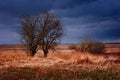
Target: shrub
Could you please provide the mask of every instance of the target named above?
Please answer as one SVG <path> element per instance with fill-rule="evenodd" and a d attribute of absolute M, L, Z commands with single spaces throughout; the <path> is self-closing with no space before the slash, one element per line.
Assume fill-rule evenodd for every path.
<path fill-rule="evenodd" d="M 86 40 L 81 43 L 80 51 L 82 52 L 95 53 L 104 53 L 105 45 L 99 41 L 94 40 L 90 39 Z"/>
<path fill-rule="evenodd" d="M 75 45 L 71 45 L 70 44 L 69 49 L 76 49 L 76 46 Z"/>
<path fill-rule="evenodd" d="M 70 45 L 68 48 L 68 49 L 77 51 L 78 53 L 80 50 L 80 48 L 78 46 L 74 45 Z"/>

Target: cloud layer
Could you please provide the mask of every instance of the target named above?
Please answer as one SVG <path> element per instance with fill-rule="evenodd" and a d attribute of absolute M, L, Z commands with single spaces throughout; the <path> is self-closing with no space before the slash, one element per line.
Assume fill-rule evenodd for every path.
<path fill-rule="evenodd" d="M 62 24 L 65 30 L 65 35 L 62 39 L 61 42 L 64 43 L 75 43 L 79 42 L 79 38 L 85 35 L 88 35 L 96 39 L 100 40 L 104 42 L 120 42 L 120 4 L 119 6 L 120 0 L 34 0 L 11 0 L 13 1 L 7 0 L 0 0 L 0 44 L 20 43 L 19 42 L 19 36 L 18 32 L 20 28 L 19 17 L 20 15 L 24 14 L 28 14 L 33 15 L 31 14 L 36 14 L 42 11 L 49 11 L 53 12 L 56 16 L 60 17 Z"/>

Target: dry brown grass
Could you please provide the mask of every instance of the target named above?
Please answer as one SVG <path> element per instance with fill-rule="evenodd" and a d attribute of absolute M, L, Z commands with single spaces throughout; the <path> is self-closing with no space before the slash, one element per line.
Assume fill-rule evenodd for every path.
<path fill-rule="evenodd" d="M 96 55 L 88 53 L 84 53 L 73 51 L 75 52 L 70 53 L 66 53 L 62 52 L 56 53 L 50 57 L 56 56 L 55 57 L 71 62 L 70 63 L 80 64 L 81 63 L 85 63 L 98 64 L 102 64 L 108 62 L 113 62 L 117 60 L 119 60 L 119 56 L 110 56 L 100 55 Z"/>
<path fill-rule="evenodd" d="M 1 51 L 0 56 L 0 60 L 7 61 L 17 60 L 24 59 L 28 58 L 28 57 L 25 53 L 24 51 L 17 51 L 11 50 L 7 50 L 5 51 Z"/>
<path fill-rule="evenodd" d="M 43 58 L 43 54 L 42 51 L 40 51 L 33 57 L 26 56 L 28 55 L 23 51 L 19 51 L 9 50 L 7 51 L 1 51 L 0 56 L 0 62 L 1 66 L 4 65 L 8 64 L 6 65 L 10 66 L 8 65 L 17 66 L 21 66 L 25 65 L 30 66 L 36 65 L 34 66 L 39 66 L 43 65 L 48 66 L 56 65 L 57 63 L 60 64 L 58 63 L 67 64 L 77 64 L 75 65 L 80 64 L 86 63 L 89 64 L 99 64 L 112 63 L 116 62 L 114 63 L 120 63 L 120 57 L 118 56 L 98 55 L 91 54 L 87 53 L 83 53 L 75 51 L 68 50 L 64 51 L 60 51 L 60 50 L 53 52 L 54 51 L 50 51 L 47 58 Z"/>
<path fill-rule="evenodd" d="M 108 76 L 112 76 L 112 74 L 110 75 L 108 73 L 111 72 L 116 75 L 119 75 L 120 77 L 120 55 L 119 51 L 115 51 L 119 53 L 114 54 L 113 50 L 112 48 L 112 52 L 108 51 L 105 51 L 109 53 L 107 53 L 99 55 L 96 55 L 88 53 L 82 53 L 75 50 L 70 50 L 66 49 L 68 50 L 62 50 L 50 51 L 47 58 L 43 58 L 43 56 L 44 56 L 42 51 L 38 51 L 38 53 L 33 57 L 29 57 L 24 51 L 20 50 L 6 50 L 0 51 L 0 77 L 1 75 L 3 76 L 4 74 L 4 77 L 11 75 L 13 76 L 9 78 L 11 78 L 12 79 L 15 74 L 17 74 L 18 75 L 14 76 L 18 78 L 16 80 L 20 78 L 21 80 L 21 76 L 28 78 L 30 76 L 35 74 L 34 71 L 36 72 L 37 72 L 38 77 L 39 78 L 35 80 L 40 80 L 39 76 L 42 75 L 46 75 L 44 76 L 50 77 L 49 75 L 53 76 L 51 78 L 51 79 L 55 77 L 56 75 L 53 74 L 57 74 L 56 80 L 57 80 L 59 75 L 63 75 L 63 73 L 66 74 L 70 73 L 70 77 L 71 76 L 73 76 L 74 78 L 75 75 L 81 76 L 86 70 L 86 73 L 84 74 L 91 75 L 91 73 L 92 72 L 93 72 L 92 74 L 96 74 L 101 75 L 105 77 L 107 73 L 108 78 L 110 77 Z M 37 68 L 37 70 L 36 71 L 33 69 L 31 68 Z M 103 72 L 100 74 L 99 74 L 102 70 Z M 102 79 L 105 80 L 109 80 L 109 79 Z M 2 72 L 6 72 L 4 73 L 2 75 Z M 86 80 L 89 80 L 89 78 L 87 79 L 86 77 Z M 26 69 L 21 69 L 21 68 L 25 68 Z M 77 80 L 75 79 L 70 79 L 73 80 Z M 28 79 L 28 80 L 32 78 L 32 77 Z M 105 75 L 105 76 L 103 75 L 104 73 Z M 16 76 L 20 75 L 19 76 L 19 77 Z M 63 79 L 59 79 L 62 80 L 64 80 Z M 11 70 L 8 69 L 10 68 Z M 18 73 L 20 72 L 21 74 Z M 97 80 L 99 79 L 94 79 Z M 12 71 L 12 75 L 11 73 Z M 15 73 L 13 72 L 17 72 Z M 26 77 L 27 75 L 28 77 Z M 61 76 L 59 77 L 61 78 Z M 45 80 L 44 78 L 43 80 Z M 14 69 L 15 67 L 15 70 Z M 51 70 L 48 70 L 49 69 Z M 62 71 L 64 72 L 61 72 Z M 73 75 L 74 72 L 74 75 Z"/>
<path fill-rule="evenodd" d="M 119 55 L 120 53 L 117 53 L 117 55 L 113 55 L 115 54 L 114 52 L 110 53 L 107 53 L 99 55 L 87 53 L 83 53 L 79 51 L 66 49 L 67 50 L 62 50 L 50 51 L 47 58 L 43 58 L 44 56 L 42 51 L 38 51 L 37 53 L 34 57 L 30 57 L 28 56 L 27 55 L 24 51 L 20 50 L 6 50 L 0 51 L 0 67 L 7 67 L 5 66 L 9 67 L 11 66 L 22 67 L 26 67 L 24 66 L 31 67 L 47 66 L 50 67 L 48 66 L 64 65 L 71 64 L 71 65 L 88 64 L 92 65 L 95 64 L 100 65 L 105 64 L 109 64 L 114 63 L 119 64 L 120 62 L 120 57 Z M 105 52 L 109 52 L 111 51 L 107 51 Z M 119 52 L 118 50 L 117 52 Z"/>

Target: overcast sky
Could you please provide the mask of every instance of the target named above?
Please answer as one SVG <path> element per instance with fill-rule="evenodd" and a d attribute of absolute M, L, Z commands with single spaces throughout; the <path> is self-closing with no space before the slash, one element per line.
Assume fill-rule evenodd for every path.
<path fill-rule="evenodd" d="M 28 14 L 32 15 L 33 14 L 37 14 L 42 11 L 49 11 L 53 13 L 60 18 L 60 19 L 65 31 L 64 35 L 61 40 L 61 43 L 78 43 L 80 38 L 81 37 L 87 35 L 95 39 L 99 40 L 103 42 L 120 42 L 120 0 L 0 0 L 0 44 L 15 44 L 20 43 L 19 31 L 20 27 L 19 16 L 21 16 L 23 14 Z"/>

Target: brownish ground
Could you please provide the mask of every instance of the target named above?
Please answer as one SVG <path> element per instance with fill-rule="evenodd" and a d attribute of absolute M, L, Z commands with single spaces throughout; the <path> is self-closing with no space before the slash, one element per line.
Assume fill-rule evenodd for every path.
<path fill-rule="evenodd" d="M 19 67 L 23 67 L 27 66 L 31 67 L 36 66 L 36 67 L 43 66 L 55 66 L 61 64 L 59 65 L 64 64 L 62 65 L 67 64 L 69 64 L 74 65 L 72 64 L 88 63 L 97 64 L 114 63 L 118 63 L 119 65 L 120 61 L 120 45 L 118 44 L 107 44 L 106 47 L 106 53 L 104 54 L 99 55 L 95 55 L 87 53 L 81 53 L 80 51 L 72 50 L 68 49 L 69 45 L 59 45 L 55 51 L 50 51 L 48 56 L 47 58 L 43 58 L 43 53 L 40 49 L 34 57 L 31 57 L 27 56 L 24 50 L 22 50 L 21 45 L 12 45 L 0 46 L 0 68 L 7 67 L 12 67 L 10 66 Z"/>
<path fill-rule="evenodd" d="M 81 53 L 81 52 L 77 50 L 77 51 L 73 49 L 73 50 L 68 49 L 69 45 L 59 45 L 55 51 L 50 51 L 47 58 L 45 58 L 43 57 L 43 53 L 40 49 L 34 57 L 31 57 L 27 56 L 24 50 L 22 50 L 20 45 L 12 45 L 3 46 L 5 45 L 0 46 L 0 70 L 4 69 L 2 68 L 19 67 L 37 67 L 58 68 L 58 67 L 60 68 L 71 69 L 69 70 L 75 69 L 79 67 L 83 69 L 92 70 L 98 70 L 96 69 L 103 70 L 107 70 L 111 69 L 116 73 L 119 75 L 120 71 L 120 44 L 107 44 L 106 47 L 106 52 L 104 54 L 98 55 L 87 53 Z"/>

